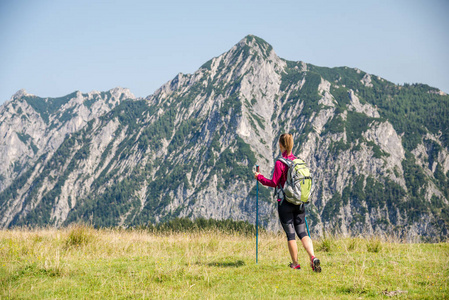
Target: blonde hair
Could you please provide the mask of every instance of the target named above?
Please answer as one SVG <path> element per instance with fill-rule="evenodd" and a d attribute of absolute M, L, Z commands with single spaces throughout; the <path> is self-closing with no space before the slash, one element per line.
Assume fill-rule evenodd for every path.
<path fill-rule="evenodd" d="M 288 154 L 289 154 L 292 152 L 293 144 L 293 137 L 291 134 L 285 133 L 281 135 L 279 139 L 279 143 L 285 148 Z"/>

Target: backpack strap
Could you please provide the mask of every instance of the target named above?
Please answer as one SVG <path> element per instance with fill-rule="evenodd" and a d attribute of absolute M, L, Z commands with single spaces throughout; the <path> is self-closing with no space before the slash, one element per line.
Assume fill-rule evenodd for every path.
<path fill-rule="evenodd" d="M 280 162 L 284 163 L 289 169 L 292 165 L 293 163 L 294 162 L 290 160 L 282 157 L 280 157 L 276 160 L 278 161 L 282 161 Z"/>
<path fill-rule="evenodd" d="M 292 161 L 288 159 L 282 158 L 284 157 L 280 157 L 276 160 L 279 161 L 281 161 L 283 163 L 289 168 L 293 165 L 293 161 Z M 278 188 L 283 191 L 283 188 L 279 185 L 281 184 L 278 184 Z"/>
<path fill-rule="evenodd" d="M 285 194 L 283 190 L 283 189 L 279 183 L 278 186 L 275 190 L 276 196 L 277 195 L 280 193 L 276 193 L 276 191 L 280 191 L 282 193 L 282 197 L 280 203 L 279 201 L 279 205 L 283 205 L 282 204 L 285 199 Z"/>
<path fill-rule="evenodd" d="M 279 204 L 279 205 L 283 205 L 282 204 L 285 199 L 285 194 L 283 189 L 279 183 L 275 190 L 275 195 L 278 195 L 279 191 L 283 194 L 283 195 Z M 293 161 L 290 160 L 282 157 L 280 157 L 276 160 L 279 161 L 281 161 L 283 163 L 289 168 L 293 165 Z"/>

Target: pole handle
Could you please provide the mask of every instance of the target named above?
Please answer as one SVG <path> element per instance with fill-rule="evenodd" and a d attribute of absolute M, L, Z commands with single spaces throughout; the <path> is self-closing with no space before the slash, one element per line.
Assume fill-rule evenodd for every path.
<path fill-rule="evenodd" d="M 259 172 L 259 167 L 260 166 L 256 165 L 256 171 Z"/>

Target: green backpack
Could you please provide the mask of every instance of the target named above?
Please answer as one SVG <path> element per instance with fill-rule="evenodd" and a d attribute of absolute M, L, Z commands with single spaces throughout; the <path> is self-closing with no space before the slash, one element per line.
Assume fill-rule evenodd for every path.
<path fill-rule="evenodd" d="M 281 157 L 277 159 L 283 163 L 288 166 L 287 180 L 283 188 L 279 185 L 276 189 L 275 194 L 281 201 L 280 205 L 284 199 L 293 204 L 298 205 L 304 204 L 309 202 L 309 198 L 312 193 L 314 189 L 314 184 L 309 169 L 304 161 L 300 159 L 289 160 Z"/>

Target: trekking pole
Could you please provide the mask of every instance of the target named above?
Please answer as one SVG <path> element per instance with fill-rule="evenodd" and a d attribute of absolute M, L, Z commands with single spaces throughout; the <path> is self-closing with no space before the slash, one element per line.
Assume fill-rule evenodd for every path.
<path fill-rule="evenodd" d="M 258 193 L 259 187 L 258 189 L 259 183 L 257 179 L 256 190 L 256 264 L 258 264 Z M 259 167 L 260 166 L 256 165 L 256 171 L 259 172 Z"/>
<path fill-rule="evenodd" d="M 304 217 L 305 219 L 305 221 L 308 234 L 309 238 L 311 238 L 310 235 L 309 229 L 306 216 Z"/>

